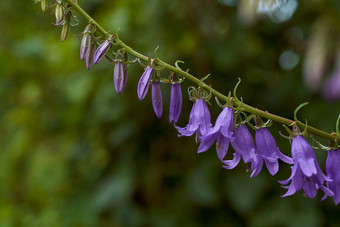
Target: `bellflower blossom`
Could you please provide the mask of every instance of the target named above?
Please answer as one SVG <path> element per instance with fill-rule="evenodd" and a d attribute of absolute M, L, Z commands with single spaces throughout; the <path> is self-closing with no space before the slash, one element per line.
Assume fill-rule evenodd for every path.
<path fill-rule="evenodd" d="M 334 196 L 334 193 L 328 188 L 324 186 L 324 181 L 328 182 L 333 181 L 324 175 L 318 163 L 313 150 L 310 145 L 302 135 L 297 135 L 293 137 L 291 149 L 293 161 L 292 171 L 291 175 L 287 180 L 279 181 L 279 184 L 286 185 L 291 182 L 289 186 L 282 186 L 289 190 L 281 197 L 289 196 L 302 189 L 303 189 L 307 196 L 311 198 L 314 198 L 318 189 L 321 188 L 325 194 L 325 198 L 328 196 Z"/>
<path fill-rule="evenodd" d="M 126 64 L 123 63 L 123 62 L 117 61 L 114 67 L 114 72 L 113 77 L 115 90 L 116 90 L 118 94 L 121 94 L 122 91 L 125 87 L 127 83 L 128 77 L 128 72 Z"/>
<path fill-rule="evenodd" d="M 211 128 L 211 118 L 209 110 L 205 100 L 201 98 L 198 98 L 192 107 L 189 118 L 189 122 L 187 126 L 183 128 L 179 127 L 175 125 L 175 126 L 179 133 L 179 136 L 192 136 L 196 131 L 199 138 L 203 135 L 207 134 Z"/>
<path fill-rule="evenodd" d="M 148 66 L 145 70 L 139 81 L 137 89 L 138 98 L 141 100 L 143 100 L 145 97 L 148 91 L 150 84 L 154 71 L 154 69 L 152 67 Z"/>
<path fill-rule="evenodd" d="M 336 205 L 339 204 L 340 200 L 340 149 L 336 149 L 338 150 L 329 150 L 326 162 L 326 171 L 327 177 L 328 177 L 333 180 L 332 181 L 328 181 L 327 184 L 328 188 L 333 191 L 334 195 L 333 199 Z"/>
<path fill-rule="evenodd" d="M 163 111 L 162 93 L 161 92 L 160 82 L 158 81 L 154 81 L 152 84 L 152 100 L 153 108 L 155 113 L 158 118 L 161 118 Z"/>
<path fill-rule="evenodd" d="M 267 168 L 271 175 L 275 175 L 278 171 L 279 168 L 278 159 L 280 159 L 286 163 L 291 164 L 293 164 L 293 160 L 289 157 L 281 153 L 275 141 L 275 140 L 269 131 L 266 127 L 262 127 L 262 128 L 257 129 L 255 133 L 255 138 L 258 156 L 258 161 L 257 159 L 259 169 L 262 169 L 263 161 L 265 162 Z"/>
<path fill-rule="evenodd" d="M 169 109 L 169 119 L 170 123 L 172 122 L 176 123 L 177 122 L 181 112 L 182 106 L 182 98 L 181 83 L 173 83 L 175 84 L 171 84 L 170 106 Z"/>
<path fill-rule="evenodd" d="M 222 166 L 227 169 L 232 169 L 236 167 L 242 158 L 246 164 L 248 164 L 252 163 L 251 170 L 253 170 L 251 177 L 255 176 L 259 173 L 261 169 L 257 167 L 256 163 L 257 165 L 256 149 L 255 145 L 254 140 L 246 125 L 242 124 L 240 124 L 236 129 L 235 131 L 234 140 L 231 141 L 231 144 L 235 151 L 234 155 L 233 153 L 234 158 L 231 160 L 225 160 L 222 162 L 226 165 Z"/>
<path fill-rule="evenodd" d="M 97 49 L 94 55 L 94 64 L 96 64 L 105 57 L 106 54 L 111 47 L 112 46 L 112 42 L 114 38 L 114 37 L 112 34 L 108 39 L 103 42 Z"/>
<path fill-rule="evenodd" d="M 233 140 L 234 132 L 234 113 L 233 109 L 229 107 L 225 107 L 219 115 L 216 120 L 214 127 L 206 134 L 201 137 L 201 143 L 198 149 L 198 153 L 204 152 L 205 151 L 210 148 L 213 143 L 217 140 L 217 145 L 216 147 L 217 151 L 217 155 L 222 162 L 224 158 L 227 153 L 229 145 L 230 140 Z"/>

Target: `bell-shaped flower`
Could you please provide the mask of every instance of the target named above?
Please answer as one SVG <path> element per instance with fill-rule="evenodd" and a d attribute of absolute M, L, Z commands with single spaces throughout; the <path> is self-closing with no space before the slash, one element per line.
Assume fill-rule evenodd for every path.
<path fill-rule="evenodd" d="M 334 196 L 334 193 L 328 188 L 324 185 L 324 181 L 329 182 L 332 180 L 324 175 L 318 163 L 313 150 L 310 145 L 302 135 L 297 135 L 293 137 L 291 149 L 293 161 L 292 171 L 291 175 L 287 180 L 279 181 L 279 184 L 286 185 L 290 182 L 290 186 L 282 186 L 289 190 L 281 197 L 289 196 L 302 189 L 303 189 L 306 195 L 311 198 L 314 198 L 318 189 L 321 188 L 325 194 L 325 198 L 328 196 Z"/>
<path fill-rule="evenodd" d="M 127 83 L 128 77 L 128 72 L 126 64 L 122 63 L 123 62 L 117 61 L 114 67 L 114 72 L 113 77 L 115 90 L 116 90 L 118 94 L 121 94 Z"/>
<path fill-rule="evenodd" d="M 336 205 L 339 204 L 340 200 L 340 149 L 335 149 L 337 150 L 329 150 L 326 162 L 326 171 L 327 177 L 328 177 L 333 181 L 328 181 L 327 184 L 328 188 L 334 193 L 334 197 L 333 198 Z"/>
<path fill-rule="evenodd" d="M 226 165 L 222 166 L 227 169 L 232 169 L 236 167 L 242 158 L 246 164 L 250 165 L 250 163 L 252 163 L 251 170 L 253 170 L 251 177 L 252 177 L 256 176 L 261 170 L 262 169 L 258 168 L 257 162 L 255 162 L 256 158 L 256 149 L 255 145 L 254 140 L 246 125 L 242 124 L 240 124 L 236 129 L 235 131 L 234 138 L 231 142 L 232 147 L 234 148 L 235 152 L 233 155 L 234 156 L 232 160 L 225 160 L 222 162 Z"/>
<path fill-rule="evenodd" d="M 154 71 L 154 69 L 152 67 L 148 66 L 145 70 L 139 81 L 137 89 L 138 98 L 141 100 L 143 100 L 145 97 L 148 91 L 150 84 Z"/>
<path fill-rule="evenodd" d="M 183 128 L 179 127 L 175 125 L 179 133 L 179 136 L 192 136 L 196 131 L 199 138 L 204 135 L 208 133 L 211 128 L 211 118 L 209 110 L 205 100 L 201 98 L 200 98 L 195 101 L 191 110 L 189 118 L 189 122 L 187 126 Z"/>
<path fill-rule="evenodd" d="M 113 35 L 111 35 L 108 39 L 103 42 L 97 49 L 94 55 L 94 64 L 96 64 L 105 57 L 106 54 L 110 48 L 111 48 L 113 39 Z"/>
<path fill-rule="evenodd" d="M 152 84 L 152 102 L 153 108 L 155 113 L 158 118 L 161 118 L 163 111 L 163 106 L 162 95 L 161 91 L 160 82 L 158 81 L 154 81 Z"/>
<path fill-rule="evenodd" d="M 234 139 L 234 113 L 233 109 L 229 107 L 225 107 L 222 111 L 217 118 L 214 126 L 208 133 L 204 135 L 200 138 L 201 142 L 201 143 L 198 149 L 198 153 L 204 152 L 205 151 L 209 149 L 213 143 L 217 140 L 216 146 L 218 158 L 222 161 L 227 153 L 229 145 L 229 142 Z"/>
<path fill-rule="evenodd" d="M 278 171 L 279 168 L 278 159 L 280 159 L 286 163 L 291 164 L 293 164 L 293 160 L 289 157 L 281 153 L 275 141 L 275 140 L 269 131 L 266 127 L 263 127 L 256 130 L 255 135 L 256 146 L 258 155 L 257 158 L 262 160 L 264 161 L 259 160 L 258 161 L 259 165 L 258 168 L 262 168 L 263 161 L 265 162 L 267 168 L 271 175 L 275 175 Z"/>
<path fill-rule="evenodd" d="M 172 84 L 171 85 L 170 106 L 169 109 L 169 119 L 170 123 L 172 122 L 176 123 L 177 122 L 181 112 L 182 106 L 182 98 L 181 83 L 174 83 Z"/>

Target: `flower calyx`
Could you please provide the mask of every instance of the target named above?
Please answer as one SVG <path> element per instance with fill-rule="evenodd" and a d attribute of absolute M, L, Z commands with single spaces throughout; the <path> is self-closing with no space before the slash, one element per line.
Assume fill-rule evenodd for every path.
<path fill-rule="evenodd" d="M 192 86 L 191 85 L 188 89 L 188 92 L 189 100 L 194 101 L 196 101 L 198 99 L 202 99 L 206 101 L 206 102 L 210 104 L 209 101 L 210 100 L 212 96 L 211 91 L 208 92 L 208 91 L 200 87 L 196 88 Z"/>

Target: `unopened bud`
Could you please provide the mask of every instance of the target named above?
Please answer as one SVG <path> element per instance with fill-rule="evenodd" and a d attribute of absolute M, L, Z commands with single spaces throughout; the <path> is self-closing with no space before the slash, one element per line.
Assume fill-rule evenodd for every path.
<path fill-rule="evenodd" d="M 55 13 L 56 21 L 56 25 L 60 25 L 62 23 L 64 15 L 62 3 L 61 2 L 57 2 L 56 5 Z"/>
<path fill-rule="evenodd" d="M 41 8 L 44 13 L 47 7 L 47 0 L 41 0 Z"/>
<path fill-rule="evenodd" d="M 145 97 L 148 91 L 150 84 L 154 71 L 154 69 L 152 67 L 148 66 L 145 70 L 139 81 L 137 89 L 138 98 L 141 100 L 143 100 Z"/>
<path fill-rule="evenodd" d="M 163 111 L 162 93 L 161 92 L 160 82 L 158 81 L 154 81 L 152 84 L 152 102 L 153 108 L 155 113 L 158 118 L 161 118 Z"/>
<path fill-rule="evenodd" d="M 103 60 L 103 58 L 111 47 L 112 46 L 112 42 L 114 38 L 114 36 L 112 35 L 100 45 L 96 51 L 94 55 L 94 64 L 97 64 L 102 58 Z"/>
<path fill-rule="evenodd" d="M 64 42 L 68 36 L 70 29 L 70 23 L 67 19 L 67 22 L 66 20 L 62 27 L 61 36 L 61 41 Z"/>
<path fill-rule="evenodd" d="M 122 94 L 121 93 L 125 87 L 127 83 L 128 77 L 128 72 L 126 64 L 123 63 L 119 61 L 119 62 L 116 63 L 114 67 L 114 75 L 113 73 L 114 84 L 115 90 L 116 90 L 118 94 Z"/>
<path fill-rule="evenodd" d="M 94 55 L 96 48 L 95 42 L 92 42 L 88 49 L 87 53 L 86 54 L 86 66 L 88 70 L 91 68 L 94 62 L 93 59 L 94 61 Z"/>
<path fill-rule="evenodd" d="M 80 56 L 81 60 L 84 60 L 88 51 L 89 48 L 91 44 L 92 38 L 92 34 L 91 36 L 90 30 L 91 24 L 88 24 L 83 33 L 83 37 L 81 43 L 80 52 Z"/>

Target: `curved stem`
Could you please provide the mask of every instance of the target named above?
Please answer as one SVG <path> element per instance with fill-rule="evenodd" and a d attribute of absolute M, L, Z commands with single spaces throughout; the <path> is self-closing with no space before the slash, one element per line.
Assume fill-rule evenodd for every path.
<path fill-rule="evenodd" d="M 200 80 L 187 72 L 181 69 L 171 65 L 157 58 L 156 61 L 157 65 L 161 66 L 170 71 L 178 74 L 184 77 L 194 83 L 207 90 L 211 91 L 212 94 L 222 101 L 227 102 L 228 97 L 219 92 Z M 253 107 L 234 99 L 233 98 L 233 102 L 236 107 L 241 106 L 242 110 L 280 123 L 287 125 L 291 125 L 295 121 L 258 109 Z M 340 136 L 333 135 L 318 129 L 304 124 L 300 122 L 296 122 L 297 125 L 302 128 L 307 128 L 307 132 L 318 136 L 325 139 L 333 141 L 337 140 L 340 141 Z M 69 4 L 92 24 L 96 25 L 98 31 L 107 37 L 109 36 L 109 33 L 102 27 L 90 16 L 76 3 L 71 0 L 66 0 Z M 132 48 L 123 42 L 117 37 L 115 37 L 114 41 L 127 52 L 134 56 L 148 62 L 148 57 L 136 51 Z"/>

